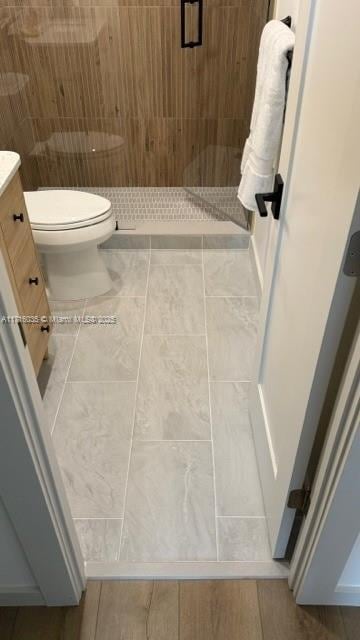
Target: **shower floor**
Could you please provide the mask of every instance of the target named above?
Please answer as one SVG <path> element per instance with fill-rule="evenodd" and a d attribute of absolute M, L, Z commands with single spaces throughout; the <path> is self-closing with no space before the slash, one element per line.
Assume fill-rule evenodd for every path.
<path fill-rule="evenodd" d="M 144 222 L 175 222 L 206 221 L 210 222 L 231 221 L 243 228 L 247 228 L 248 224 L 247 215 L 237 197 L 237 187 L 230 187 L 76 187 L 77 190 L 86 191 L 100 195 L 110 200 L 118 225 L 119 229 L 125 229 Z"/>
<path fill-rule="evenodd" d="M 113 281 L 113 290 L 104 296 L 78 303 L 52 303 L 52 312 L 57 315 L 116 316 L 116 324 L 105 325 L 75 324 L 57 325 L 51 338 L 49 360 L 44 362 L 39 380 L 52 437 L 89 576 L 183 575 L 189 562 L 191 577 L 235 574 L 267 577 L 285 575 L 286 569 L 271 559 L 252 434 L 248 414 L 248 397 L 257 327 L 258 301 L 256 285 L 248 250 L 205 250 L 200 246 L 190 249 L 104 250 L 103 254 Z"/>

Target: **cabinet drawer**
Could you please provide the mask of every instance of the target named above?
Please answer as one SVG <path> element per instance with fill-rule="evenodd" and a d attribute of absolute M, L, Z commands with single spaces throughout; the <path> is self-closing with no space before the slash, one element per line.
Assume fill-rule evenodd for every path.
<path fill-rule="evenodd" d="M 2 229 L 4 240 L 10 260 L 13 266 L 19 256 L 22 248 L 25 244 L 26 237 L 32 237 L 31 229 L 21 185 L 20 176 L 16 174 L 0 199 L 0 224 Z"/>
<path fill-rule="evenodd" d="M 21 302 L 22 310 L 24 315 L 34 315 L 44 290 L 43 277 L 39 265 L 35 248 L 31 237 L 27 237 L 25 246 L 23 248 L 13 267 L 14 275 L 18 292 Z"/>
<path fill-rule="evenodd" d="M 47 349 L 51 329 L 51 325 L 48 320 L 50 312 L 45 292 L 43 291 L 34 315 L 41 317 L 43 316 L 46 318 L 43 323 L 35 324 L 26 326 L 26 335 L 29 349 L 36 375 L 37 375 Z M 49 326 L 49 331 L 44 330 Z"/>

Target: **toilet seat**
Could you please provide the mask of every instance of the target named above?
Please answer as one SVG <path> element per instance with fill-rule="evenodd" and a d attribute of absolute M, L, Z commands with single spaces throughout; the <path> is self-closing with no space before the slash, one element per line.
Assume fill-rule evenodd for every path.
<path fill-rule="evenodd" d="M 93 226 L 107 220 L 112 214 L 110 201 L 103 197 L 95 194 L 81 191 L 63 189 L 63 190 L 52 189 L 50 190 L 45 190 L 26 192 L 24 194 L 26 204 L 32 229 L 40 231 L 60 231 L 76 229 Z"/>

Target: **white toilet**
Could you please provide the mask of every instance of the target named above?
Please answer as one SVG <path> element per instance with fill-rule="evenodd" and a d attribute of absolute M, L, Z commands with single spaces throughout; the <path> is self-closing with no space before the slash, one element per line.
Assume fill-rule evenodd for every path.
<path fill-rule="evenodd" d="M 110 277 L 97 246 L 109 238 L 115 230 L 115 217 L 111 209 L 110 201 L 100 196 L 86 192 L 71 190 L 54 190 L 25 192 L 25 199 L 35 242 L 42 257 L 46 273 L 49 297 L 54 300 L 75 300 L 92 297 L 105 293 L 112 288 Z"/>

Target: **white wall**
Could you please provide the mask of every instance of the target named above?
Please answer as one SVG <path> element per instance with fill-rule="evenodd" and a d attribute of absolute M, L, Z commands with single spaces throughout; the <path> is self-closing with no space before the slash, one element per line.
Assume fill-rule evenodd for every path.
<path fill-rule="evenodd" d="M 27 561 L 23 550 L 4 506 L 0 497 L 0 593 L 6 592 L 23 587 L 30 587 L 35 586 L 35 581 Z"/>
<path fill-rule="evenodd" d="M 252 239 L 252 246 L 256 263 L 256 266 L 261 287 L 262 287 L 265 269 L 268 238 L 271 220 L 271 217 L 265 218 L 261 218 L 256 212 L 255 217 L 255 224 Z M 282 19 L 289 15 L 292 17 L 292 22 L 294 30 L 296 31 L 296 26 L 300 4 L 300 0 L 277 0 L 275 4 L 274 15 L 277 19 Z"/>

